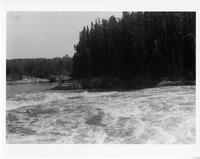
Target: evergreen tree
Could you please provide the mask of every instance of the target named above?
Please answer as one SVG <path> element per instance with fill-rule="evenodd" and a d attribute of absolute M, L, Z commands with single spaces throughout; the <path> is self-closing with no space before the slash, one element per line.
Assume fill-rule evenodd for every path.
<path fill-rule="evenodd" d="M 113 78 L 128 79 L 140 78 L 158 80 L 164 78 L 175 80 L 187 79 L 194 80 L 195 78 L 195 19 L 195 12 L 122 12 L 122 18 L 118 19 L 112 15 L 108 20 L 104 19 L 98 19 L 91 23 L 91 27 L 84 27 L 80 34 L 79 42 L 75 47 L 75 53 L 73 59 L 73 74 L 74 78 L 88 78 L 105 76 Z"/>

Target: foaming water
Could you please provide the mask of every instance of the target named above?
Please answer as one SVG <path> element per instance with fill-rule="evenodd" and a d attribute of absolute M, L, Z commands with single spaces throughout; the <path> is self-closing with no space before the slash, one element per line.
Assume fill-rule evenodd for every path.
<path fill-rule="evenodd" d="M 134 91 L 93 92 L 45 91 L 43 92 L 18 94 L 11 97 L 7 98 L 7 142 L 10 143 L 116 143 L 149 144 L 153 143 L 166 144 L 175 143 L 190 144 L 195 143 L 195 110 L 195 86 L 171 86 L 169 87 L 164 87 L 138 90 Z"/>

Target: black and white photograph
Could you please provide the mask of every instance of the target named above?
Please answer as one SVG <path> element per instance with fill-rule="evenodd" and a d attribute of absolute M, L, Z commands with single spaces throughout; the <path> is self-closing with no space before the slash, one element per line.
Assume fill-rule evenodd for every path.
<path fill-rule="evenodd" d="M 174 144 L 196 144 L 196 11 L 136 11 L 131 11 L 59 11 L 6 11 L 6 144 L 12 144 Z"/>

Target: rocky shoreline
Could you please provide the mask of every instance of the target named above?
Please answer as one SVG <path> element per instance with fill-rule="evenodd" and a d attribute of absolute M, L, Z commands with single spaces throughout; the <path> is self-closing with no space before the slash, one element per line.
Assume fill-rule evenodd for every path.
<path fill-rule="evenodd" d="M 195 81 L 188 81 L 184 80 L 180 81 L 162 80 L 163 81 L 147 80 L 140 80 L 136 79 L 132 80 L 122 80 L 110 78 L 102 78 L 82 79 L 72 79 L 70 78 L 63 80 L 63 78 L 58 78 L 61 80 L 55 79 L 57 80 L 55 81 L 60 83 L 55 87 L 51 89 L 54 90 L 75 90 L 86 89 L 91 91 L 94 90 L 99 91 L 104 90 L 108 91 L 111 90 L 133 90 L 140 89 L 157 87 L 168 86 L 175 86 L 192 85 L 196 85 Z M 44 83 L 55 82 L 48 79 L 43 79 L 34 77 L 31 77 L 27 78 L 22 78 L 21 80 L 11 81 L 7 81 L 6 84 L 9 85 L 23 84 L 40 83 Z"/>
<path fill-rule="evenodd" d="M 61 83 L 52 90 L 77 90 L 81 89 L 94 90 L 130 90 L 148 88 L 158 87 L 169 86 L 178 86 L 191 85 L 195 85 L 195 81 L 172 81 L 166 80 L 160 81 L 144 80 L 140 81 L 132 80 L 127 80 L 109 79 L 102 79 L 95 78 L 91 79 L 87 79 L 71 80 L 65 81 Z"/>

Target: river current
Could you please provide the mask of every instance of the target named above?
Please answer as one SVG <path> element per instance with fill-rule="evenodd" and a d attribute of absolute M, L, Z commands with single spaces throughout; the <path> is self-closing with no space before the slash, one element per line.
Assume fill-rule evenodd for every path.
<path fill-rule="evenodd" d="M 7 95 L 6 109 L 7 109 L 6 117 L 7 131 L 7 143 L 115 143 L 138 144 L 194 144 L 196 136 L 195 117 L 196 108 L 195 101 L 195 86 L 171 86 L 145 89 L 130 91 L 95 92 L 90 92 L 84 91 L 80 92 L 64 91 L 44 91 L 38 90 L 34 92 L 23 92 Z"/>

